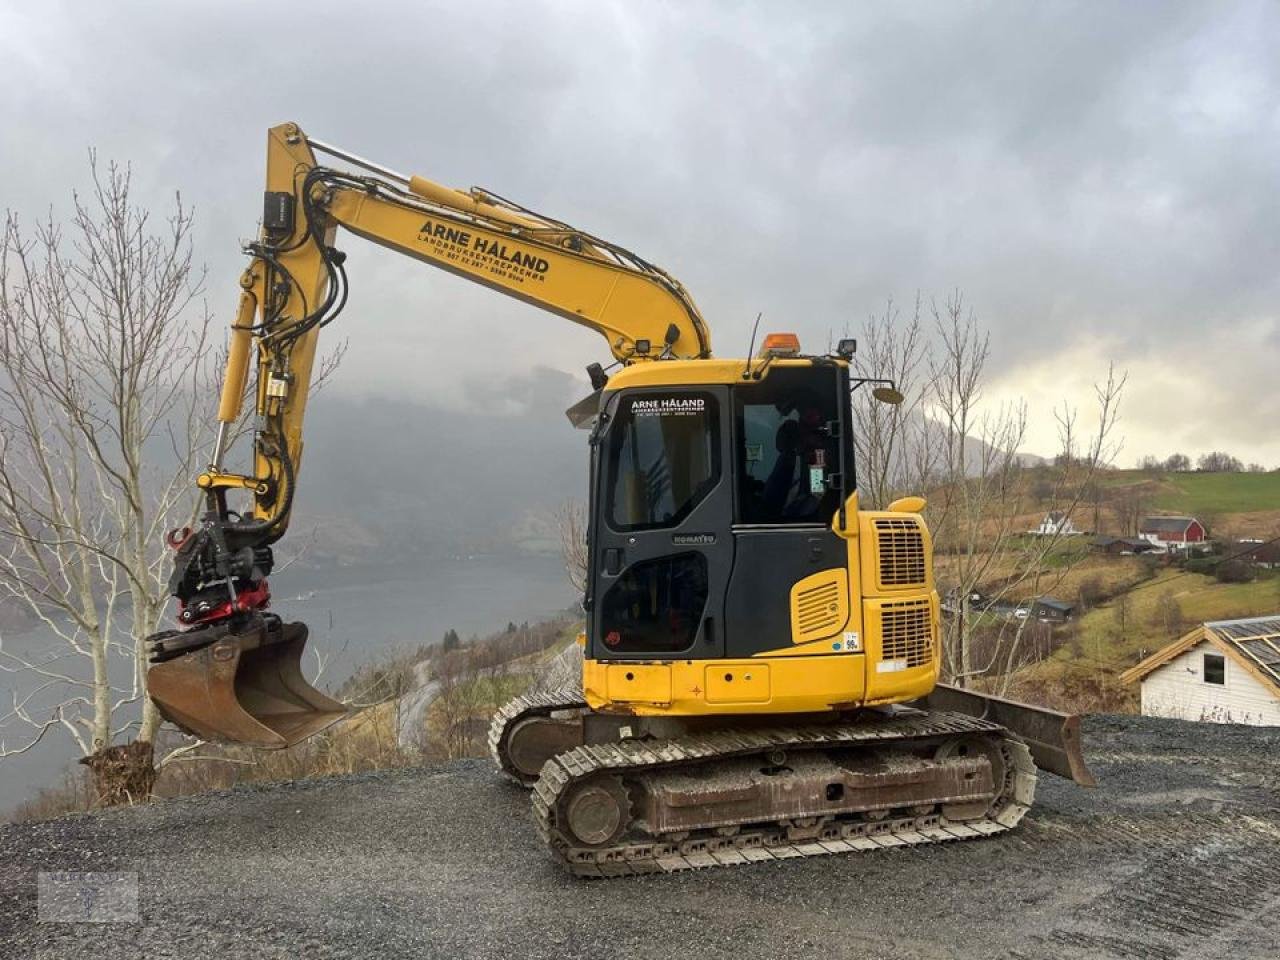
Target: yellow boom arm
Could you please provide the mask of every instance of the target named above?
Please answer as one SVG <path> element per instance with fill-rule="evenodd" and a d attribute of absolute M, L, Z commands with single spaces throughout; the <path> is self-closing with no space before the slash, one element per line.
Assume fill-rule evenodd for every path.
<path fill-rule="evenodd" d="M 415 176 L 404 176 L 306 137 L 294 123 L 269 130 L 266 203 L 260 240 L 251 246 L 252 261 L 242 277 L 240 305 L 233 328 L 218 416 L 220 429 L 211 468 L 199 478 L 199 486 L 219 496 L 228 488 L 253 491 L 260 543 L 277 540 L 287 526 L 302 450 L 302 426 L 319 332 L 345 302 L 344 256 L 331 245 L 337 227 L 594 329 L 605 337 L 614 359 L 624 364 L 667 357 L 694 358 L 710 357 L 710 332 L 689 295 L 673 277 L 624 249 L 475 188 L 464 193 Z M 222 472 L 221 461 L 230 426 L 239 418 L 254 345 L 257 349 L 255 472 L 252 477 Z M 318 166 L 314 152 L 331 154 L 370 172 L 360 174 Z"/>

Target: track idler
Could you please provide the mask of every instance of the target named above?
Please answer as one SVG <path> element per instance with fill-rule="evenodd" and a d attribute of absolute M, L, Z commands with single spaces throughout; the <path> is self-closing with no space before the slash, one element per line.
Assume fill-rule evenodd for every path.
<path fill-rule="evenodd" d="M 283 623 L 278 616 L 256 612 L 185 631 L 166 631 L 147 638 L 152 660 L 146 679 L 149 694 L 165 718 L 189 734 L 205 740 L 273 749 L 287 748 L 345 718 L 347 707 L 314 688 L 301 674 L 301 658 L 309 631 L 303 623 Z"/>

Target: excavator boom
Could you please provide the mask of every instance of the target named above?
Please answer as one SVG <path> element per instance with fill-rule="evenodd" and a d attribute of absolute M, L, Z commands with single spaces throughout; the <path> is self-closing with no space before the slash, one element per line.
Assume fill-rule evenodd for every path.
<path fill-rule="evenodd" d="M 266 185 L 261 235 L 249 247 L 217 415 L 219 429 L 209 468 L 196 480 L 207 501 L 200 527 L 171 538 L 178 552 L 170 588 L 179 601 L 178 620 L 186 630 L 155 635 L 147 687 L 168 719 L 201 737 L 285 748 L 345 715 L 342 707 L 306 684 L 296 662 L 306 635 L 263 614 L 271 598 L 266 583 L 273 563 L 271 545 L 287 531 L 302 461 L 303 425 L 320 331 L 339 314 L 346 301 L 345 256 L 334 246 L 338 228 L 600 332 L 615 362 L 626 365 L 662 359 L 707 358 L 711 350 L 708 328 L 686 290 L 666 272 L 625 249 L 477 188 L 461 191 L 387 169 L 307 136 L 291 122 L 268 131 Z M 249 393 L 254 407 L 252 472 L 228 472 L 222 464 Z M 228 493 L 250 493 L 253 509 L 243 517 L 228 508 Z M 340 170 L 318 164 L 316 153 L 327 154 L 363 170 Z M 249 390 L 251 368 L 256 368 L 255 386 Z"/>

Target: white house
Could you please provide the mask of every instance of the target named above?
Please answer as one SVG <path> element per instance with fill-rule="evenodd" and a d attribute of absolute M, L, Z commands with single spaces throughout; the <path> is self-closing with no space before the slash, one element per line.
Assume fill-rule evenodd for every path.
<path fill-rule="evenodd" d="M 1205 623 L 1150 656 L 1120 676 L 1123 684 L 1141 683 L 1141 713 L 1147 716 L 1161 716 L 1195 721 L 1280 726 L 1280 615 Z"/>
<path fill-rule="evenodd" d="M 1053 510 L 1045 515 L 1038 527 L 1028 532 L 1040 536 L 1072 536 L 1080 533 L 1066 513 Z"/>

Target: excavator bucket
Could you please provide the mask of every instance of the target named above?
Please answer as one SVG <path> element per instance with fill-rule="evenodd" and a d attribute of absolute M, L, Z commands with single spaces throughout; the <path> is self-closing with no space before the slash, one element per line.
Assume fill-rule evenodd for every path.
<path fill-rule="evenodd" d="M 303 623 L 284 623 L 274 615 L 255 614 L 232 625 L 220 624 L 185 632 L 168 632 L 151 638 L 152 662 L 147 675 L 148 692 L 163 716 L 184 731 L 205 740 L 274 749 L 288 748 L 346 717 L 348 708 L 312 687 L 301 673 L 301 657 L 309 631 Z"/>
<path fill-rule="evenodd" d="M 1026 743 L 1037 767 L 1086 787 L 1095 787 L 1097 783 L 1084 758 L 1081 737 L 1081 724 L 1079 715 L 1063 713 L 944 684 L 938 684 L 929 695 L 916 703 L 930 709 L 959 713 L 990 720 L 1001 725 Z"/>

